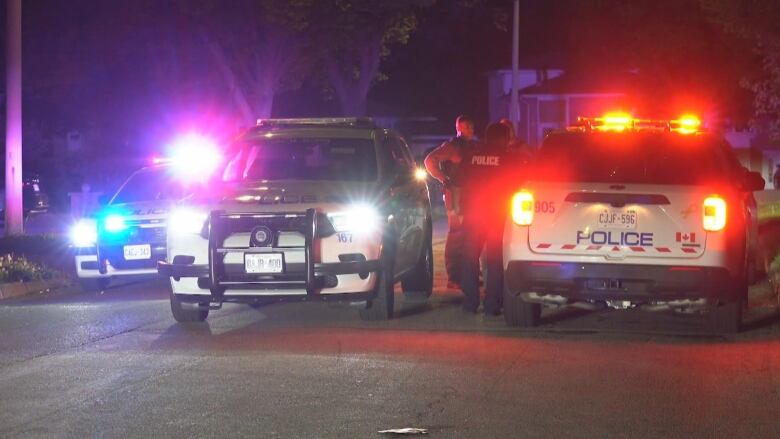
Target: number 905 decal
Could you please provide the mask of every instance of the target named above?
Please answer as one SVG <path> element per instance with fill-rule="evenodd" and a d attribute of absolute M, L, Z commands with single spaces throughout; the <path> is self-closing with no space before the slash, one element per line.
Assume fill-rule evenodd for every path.
<path fill-rule="evenodd" d="M 555 202 L 549 201 L 536 201 L 535 204 L 535 213 L 555 213 L 556 209 Z"/>

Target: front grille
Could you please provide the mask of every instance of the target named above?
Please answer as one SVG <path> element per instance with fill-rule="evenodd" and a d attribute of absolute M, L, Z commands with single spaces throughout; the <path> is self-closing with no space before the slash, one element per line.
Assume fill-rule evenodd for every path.
<path fill-rule="evenodd" d="M 312 208 L 304 212 L 280 213 L 238 213 L 212 212 L 210 217 L 209 252 L 212 288 L 218 291 L 226 289 L 305 289 L 309 292 L 313 286 L 313 261 L 312 244 L 316 231 L 317 214 Z M 246 273 L 243 264 L 234 262 L 240 256 L 241 261 L 245 253 L 281 253 L 285 255 L 284 273 L 262 274 Z M 262 245 L 251 239 L 252 232 L 259 229 L 270 232 L 270 238 Z M 279 239 L 286 236 L 300 236 L 304 239 Z M 297 255 L 299 260 L 287 261 L 290 255 Z M 238 236 L 247 237 L 241 240 L 234 239 Z"/>
<path fill-rule="evenodd" d="M 167 229 L 165 223 L 161 220 L 127 220 L 125 229 L 117 232 L 106 231 L 99 222 L 98 227 L 98 259 L 101 263 L 100 268 L 101 272 L 105 272 L 105 262 L 107 261 L 116 269 L 140 269 L 155 268 L 158 261 L 164 261 L 166 256 L 166 247 Z M 148 243 L 151 247 L 151 258 L 140 260 L 124 260 L 124 245 L 140 245 Z"/>

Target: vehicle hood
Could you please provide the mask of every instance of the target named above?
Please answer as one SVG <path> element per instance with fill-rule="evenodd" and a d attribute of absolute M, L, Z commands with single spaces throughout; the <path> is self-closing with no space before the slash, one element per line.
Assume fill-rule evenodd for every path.
<path fill-rule="evenodd" d="M 371 204 L 379 207 L 385 198 L 383 194 L 383 186 L 376 182 L 292 181 L 281 181 L 279 182 L 270 182 L 227 184 L 208 190 L 192 199 L 193 203 L 214 210 L 253 212 L 297 212 L 312 208 L 319 208 L 326 211 L 339 206 L 359 204 Z"/>
<path fill-rule="evenodd" d="M 137 219 L 160 220 L 166 219 L 175 202 L 167 200 L 165 201 L 153 201 L 112 204 L 100 210 L 100 215 L 105 215 L 113 213 L 124 215 L 128 219 Z"/>

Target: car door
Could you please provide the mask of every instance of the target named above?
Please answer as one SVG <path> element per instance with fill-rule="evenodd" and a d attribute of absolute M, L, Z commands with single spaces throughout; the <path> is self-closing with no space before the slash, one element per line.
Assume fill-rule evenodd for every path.
<path fill-rule="evenodd" d="M 418 187 L 414 178 L 414 163 L 405 145 L 397 135 L 391 132 L 387 132 L 385 138 L 385 146 L 390 153 L 392 173 L 391 194 L 392 201 L 391 206 L 398 238 L 398 243 L 396 251 L 396 273 L 402 274 L 413 267 L 417 259 L 418 254 L 416 252 L 421 234 L 416 223 L 415 214 L 415 198 Z"/>

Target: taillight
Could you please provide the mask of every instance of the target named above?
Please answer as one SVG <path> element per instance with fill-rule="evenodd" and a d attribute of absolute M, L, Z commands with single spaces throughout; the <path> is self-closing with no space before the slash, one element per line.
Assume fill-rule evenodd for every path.
<path fill-rule="evenodd" d="M 703 205 L 703 228 L 708 231 L 720 231 L 725 227 L 727 218 L 727 204 L 725 200 L 719 196 L 710 196 L 705 199 Z"/>
<path fill-rule="evenodd" d="M 533 221 L 534 211 L 534 198 L 531 192 L 523 190 L 514 194 L 512 201 L 512 214 L 513 220 L 517 225 L 526 226 L 530 225 Z"/>

